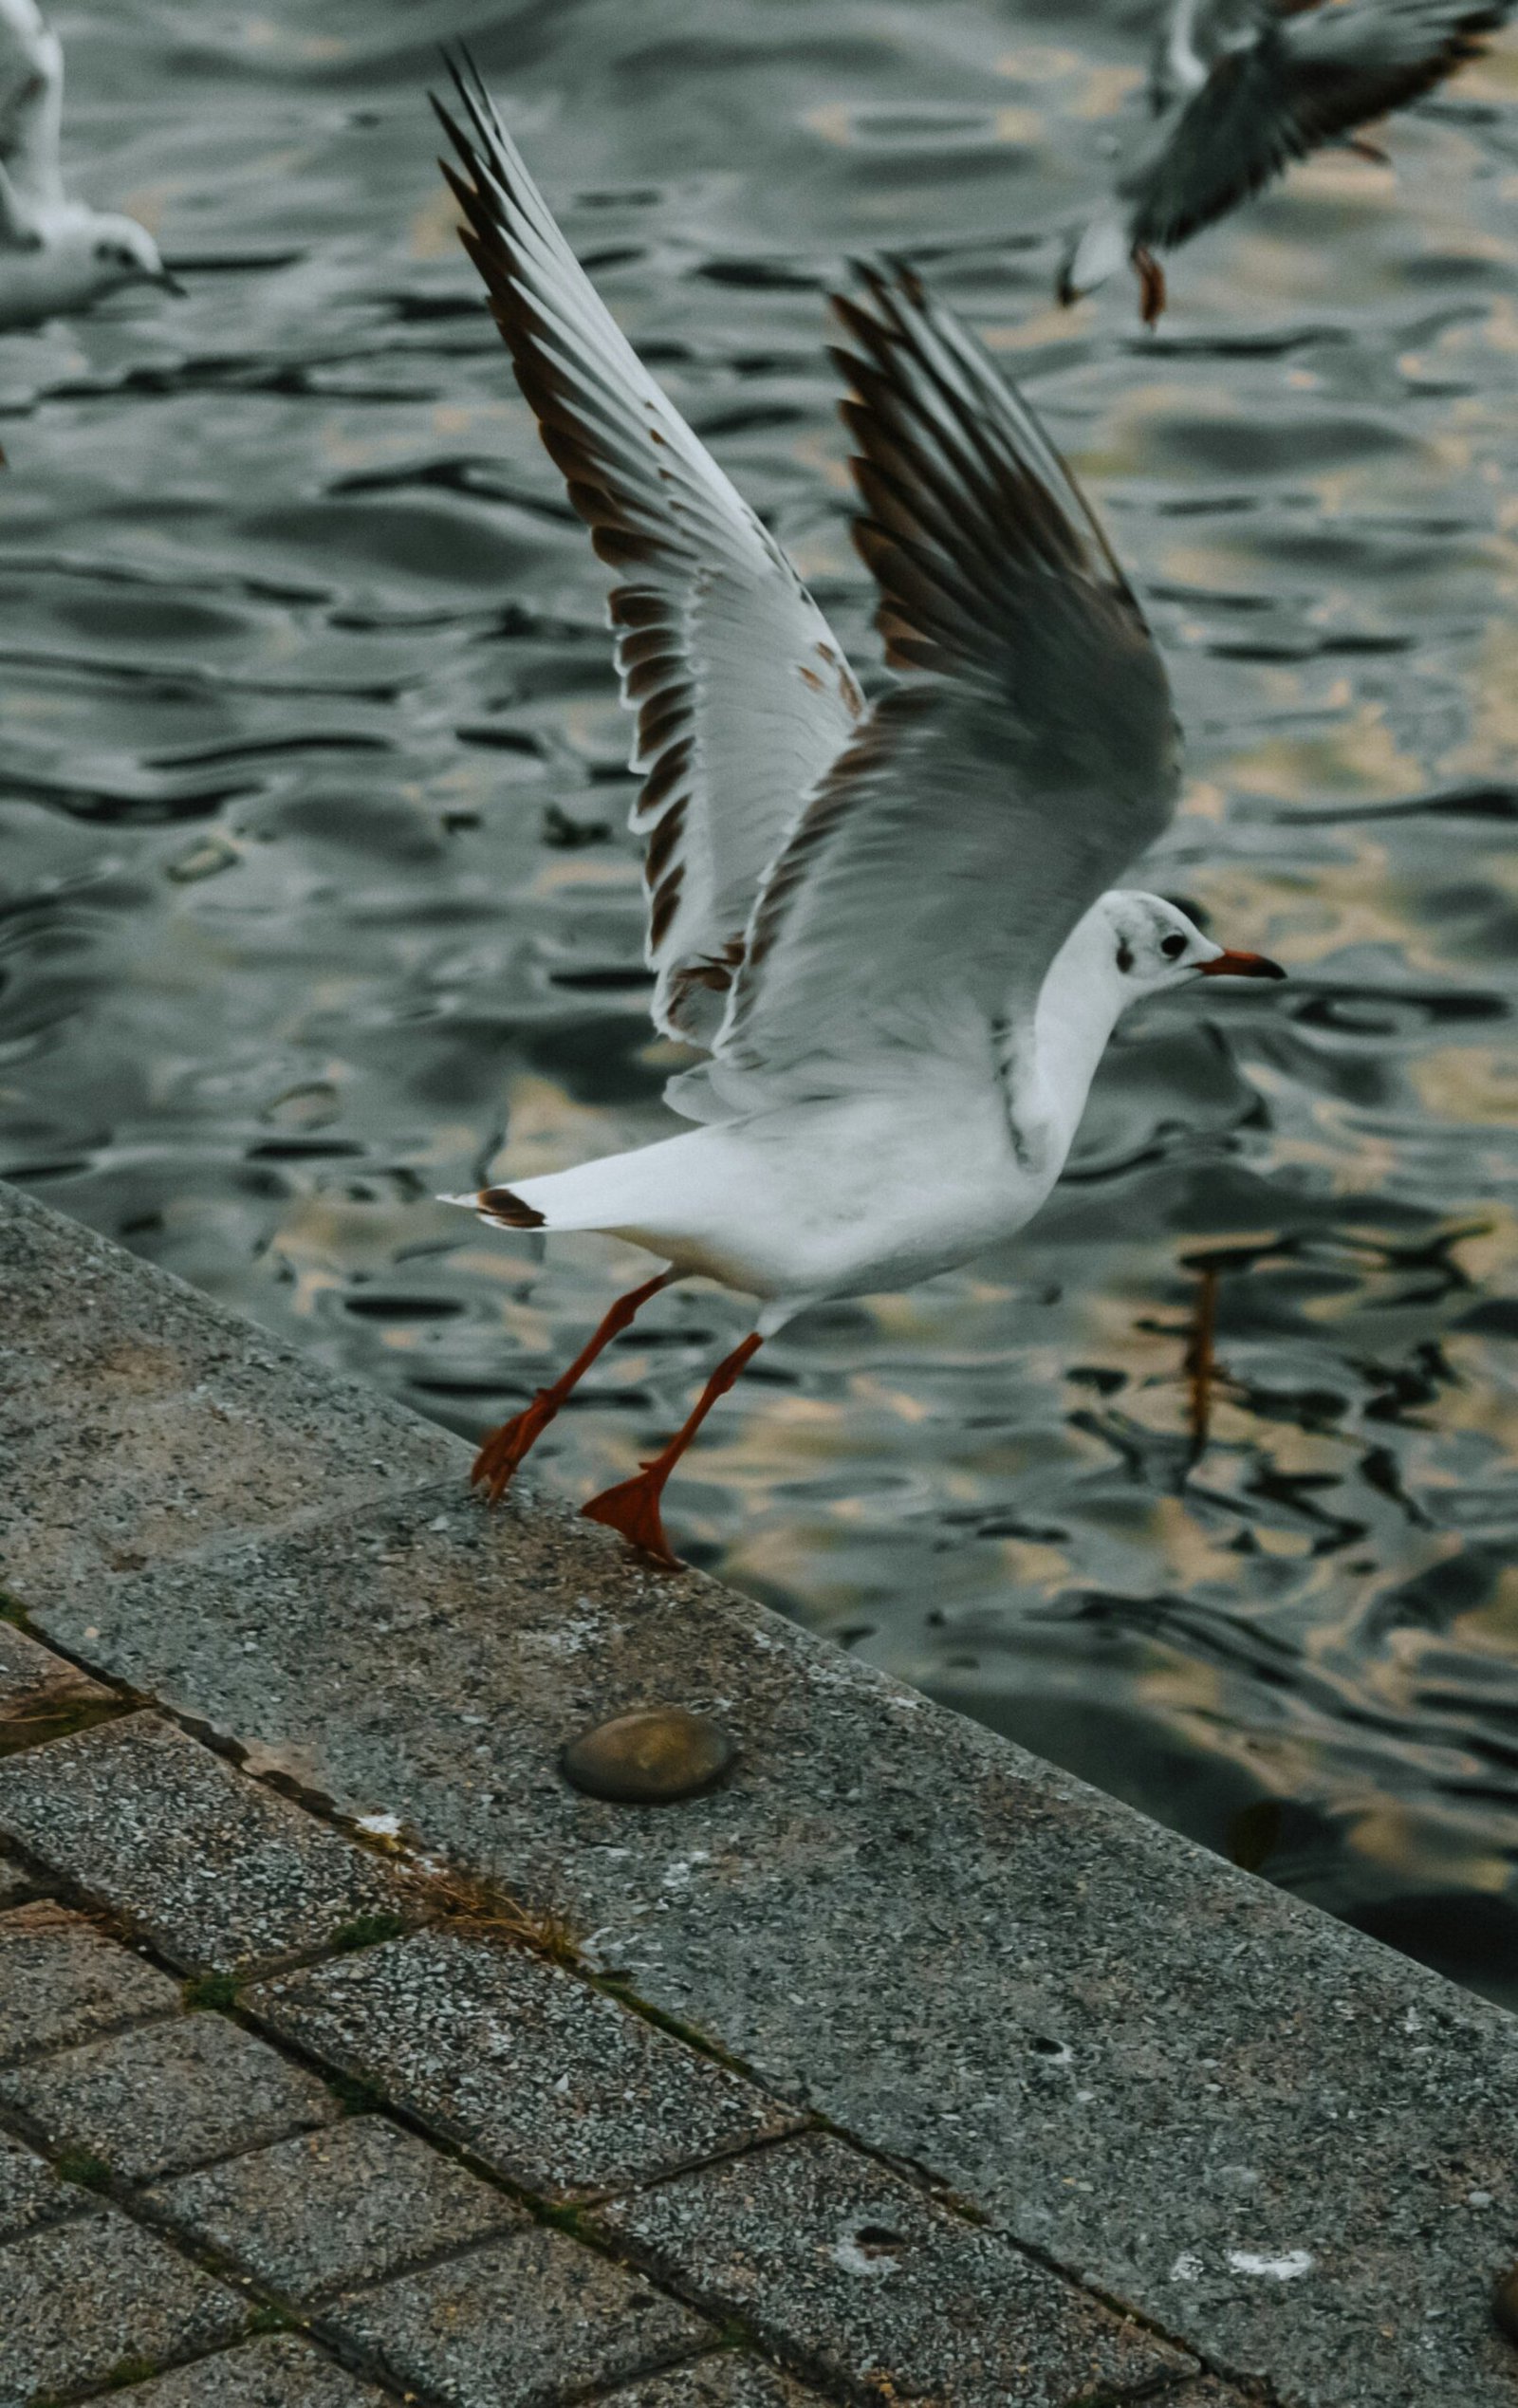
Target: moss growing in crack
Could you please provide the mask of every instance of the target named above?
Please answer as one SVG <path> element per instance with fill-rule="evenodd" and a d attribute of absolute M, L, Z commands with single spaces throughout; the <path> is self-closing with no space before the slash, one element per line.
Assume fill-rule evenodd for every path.
<path fill-rule="evenodd" d="M 0 1716 L 0 1756 L 50 1743 L 119 1716 L 125 1709 L 120 1701 L 113 1697 L 73 1698 L 45 1692 L 18 1702 Z"/>
<path fill-rule="evenodd" d="M 357 1951 L 400 1936 L 407 1928 L 404 1917 L 392 1912 L 375 1912 L 353 1918 L 340 1926 L 331 1936 L 330 1946 L 336 1950 L 347 1952 Z"/>
<path fill-rule="evenodd" d="M 386 2103 L 380 2091 L 372 2084 L 361 2078 L 327 2070 L 323 2074 L 326 2086 L 348 2116 L 381 2112 Z"/>
<path fill-rule="evenodd" d="M 736 2320 L 729 2319 L 718 2324 L 715 2329 L 715 2347 L 731 2351 L 749 2351 L 754 2347 L 754 2336 L 748 2326 Z"/>
<path fill-rule="evenodd" d="M 62 2179 L 94 2190 L 107 2190 L 113 2179 L 109 2164 L 83 2148 L 69 2148 L 63 2151 L 55 2161 L 55 2169 Z"/>
<path fill-rule="evenodd" d="M 107 2388 L 114 2390 L 123 2389 L 150 2379 L 157 2370 L 154 2362 L 139 2356 L 130 2356 L 119 2362 L 107 2377 Z"/>
<path fill-rule="evenodd" d="M 188 1980 L 182 1987 L 181 1994 L 185 2007 L 192 2010 L 228 2010 L 234 2007 L 237 1999 L 238 1984 L 236 1977 L 224 1973 L 213 1973 Z"/>
<path fill-rule="evenodd" d="M 23 1628 L 27 1626 L 28 1617 L 25 1609 L 15 1598 L 0 1585 L 0 1620 Z"/>
<path fill-rule="evenodd" d="M 599 2236 L 592 2217 L 583 2208 L 567 2203 L 537 2202 L 534 2210 L 543 2222 L 583 2242 Z"/>
<path fill-rule="evenodd" d="M 272 2304 L 264 2304 L 254 2309 L 249 2320 L 248 2330 L 253 2335 L 303 2330 L 301 2320 L 289 2312 Z"/>

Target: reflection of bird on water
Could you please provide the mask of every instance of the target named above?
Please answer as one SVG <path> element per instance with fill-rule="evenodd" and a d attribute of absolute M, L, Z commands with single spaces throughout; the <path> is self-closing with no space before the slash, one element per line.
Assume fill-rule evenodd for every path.
<path fill-rule="evenodd" d="M 1153 324 L 1165 307 L 1165 281 L 1155 252 L 1180 245 L 1282 174 L 1288 164 L 1424 96 L 1481 49 L 1481 37 L 1505 23 L 1513 0 L 1176 0 L 1154 49 L 1147 96 L 1150 116 L 1123 149 L 1112 202 L 1072 243 L 1059 275 L 1058 297 L 1067 304 L 1097 287 L 1129 259 L 1139 277 L 1143 321 Z M 1368 144 L 1350 145 L 1378 158 Z"/>
<path fill-rule="evenodd" d="M 33 0 L 0 0 L 0 327 L 33 324 L 56 313 L 77 310 L 123 287 L 144 282 L 179 291 L 147 230 L 128 216 L 100 213 L 65 195 L 59 158 L 64 57 L 58 38 L 46 25 Z"/>
<path fill-rule="evenodd" d="M 669 1563 L 658 1501 L 673 1464 L 762 1341 L 810 1302 L 912 1285 L 1017 1232 L 1040 1207 L 1059 1175 L 1112 1026 L 1130 1004 L 1208 973 L 1282 974 L 1257 954 L 1226 953 L 1157 896 L 1103 890 L 1172 815 L 1178 744 L 1167 681 L 1137 602 L 1061 460 L 978 343 L 905 272 L 866 275 L 867 300 L 836 304 L 852 349 L 840 353 L 863 509 L 855 536 L 880 590 L 879 622 L 899 682 L 867 708 L 829 629 L 783 552 L 652 380 L 591 289 L 472 72 L 456 78 L 468 130 L 438 110 L 466 173 L 446 169 L 525 395 L 614 582 L 609 610 L 644 784 L 632 821 L 645 839 L 656 1025 L 710 1055 L 670 1082 L 667 1100 L 700 1127 L 660 1143 L 457 1200 L 507 1228 L 611 1232 L 645 1248 L 669 1267 L 618 1302 L 569 1370 L 482 1447 L 474 1473 L 494 1499 L 601 1348 L 670 1280 L 701 1273 L 764 1301 L 754 1330 L 715 1370 L 682 1430 L 642 1472 L 584 1509 Z"/>

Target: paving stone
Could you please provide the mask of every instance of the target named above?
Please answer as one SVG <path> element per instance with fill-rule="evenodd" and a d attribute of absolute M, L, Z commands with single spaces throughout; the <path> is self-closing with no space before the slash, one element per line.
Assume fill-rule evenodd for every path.
<path fill-rule="evenodd" d="M 1247 2394 L 1214 2378 L 1205 2376 L 1167 2389 L 1154 2399 L 1154 2408 L 1250 2408 L 1262 2398 L 1258 2393 Z"/>
<path fill-rule="evenodd" d="M 52 2146 L 83 2149 L 130 2182 L 146 2182 L 336 2119 L 338 2104 L 320 2080 L 218 2014 L 193 2014 L 80 2047 L 0 2076 L 0 2100 L 32 2121 Z"/>
<path fill-rule="evenodd" d="M 724 2349 L 668 2373 L 604 2395 L 598 2408 L 821 2408 L 821 2396 L 753 2358 Z"/>
<path fill-rule="evenodd" d="M 618 2240 L 715 2312 L 740 2313 L 777 2353 L 798 2355 L 863 2398 L 926 2395 L 945 2408 L 1068 2408 L 1094 2396 L 1126 2398 L 1186 2367 L 1188 2361 L 994 2236 L 948 2212 L 836 2139 L 807 2136 L 609 2205 L 599 2217 Z"/>
<path fill-rule="evenodd" d="M 128 1918 L 174 1960 L 189 1968 L 231 1971 L 275 1962 L 324 1941 L 346 1922 L 397 1906 L 397 1889 L 384 1865 L 157 1716 L 141 1713 L 0 1763 L 0 1829 L 87 1893 Z"/>
<path fill-rule="evenodd" d="M 151 2195 L 180 2228 L 226 2251 L 244 2268 L 291 2299 L 376 2281 L 434 2255 L 526 2222 L 525 2211 L 411 2134 L 379 2117 L 361 2117 L 295 2138 L 180 2179 Z"/>
<path fill-rule="evenodd" d="M 406 1483 L 445 1476 L 469 1461 L 462 1446 L 371 1391 L 325 1374 L 258 1328 L 227 1316 L 176 1279 L 154 1269 L 9 1187 L 0 1187 L 0 1556 L 6 1587 L 26 1605 L 74 1596 L 88 1608 L 107 1573 L 188 1553 L 228 1534 L 267 1528 L 317 1507 L 355 1506 Z"/>
<path fill-rule="evenodd" d="M 393 2408 L 388 2397 L 322 2356 L 306 2342 L 286 2333 L 260 2339 L 211 2359 L 204 2359 L 130 2390 L 126 2397 L 127 2408 Z"/>
<path fill-rule="evenodd" d="M 62 2181 L 50 2164 L 7 2134 L 0 2133 L 0 2243 L 7 2242 L 35 2228 L 87 2210 L 91 2203 L 78 2186 Z"/>
<path fill-rule="evenodd" d="M 488 1938 L 428 1931 L 263 1986 L 249 1996 L 249 2007 L 324 2059 L 376 2084 L 383 2096 L 473 2150 L 492 2169 L 542 2195 L 563 2199 L 642 2181 L 793 2125 L 796 2118 L 750 2085 L 645 2022 L 553 1963 Z"/>
<path fill-rule="evenodd" d="M 449 1488 L 117 1584 L 90 1603 L 90 1660 L 286 1756 L 344 1808 L 395 1811 L 445 1853 L 553 1906 L 648 2001 L 717 2038 L 764 2080 L 884 2153 L 930 2167 L 1019 2240 L 1228 2363 L 1319 2408 L 1514 2408 L 1514 2354 L 1490 2320 L 1490 2298 L 1518 2235 L 1518 2170 L 1509 2139 L 1518 2082 L 1518 2021 L 697 1574 L 665 1577 L 520 1478 L 494 1516 Z M 593 1720 L 664 1699 L 716 1716 L 739 1747 L 730 1781 L 683 1806 L 627 1808 L 579 1795 L 554 1770 L 559 1748 Z M 70 1605 L 42 1618 L 70 1652 L 83 1653 L 82 1611 Z M 1311 2269 L 1287 2285 L 1256 2269 L 1305 2252 Z"/>
<path fill-rule="evenodd" d="M 247 2326 L 248 2306 L 222 2285 L 112 2210 L 102 2214 L 30 2234 L 0 2251 L 0 2408 L 28 2408 L 53 2396 L 100 2387 L 129 2363 L 167 2364 L 233 2339 Z"/>
<path fill-rule="evenodd" d="M 179 1991 L 173 1981 L 78 1915 L 47 1899 L 0 1913 L 0 2065 L 10 2065 L 179 2009 Z"/>
<path fill-rule="evenodd" d="M 423 2387 L 450 2408 L 550 2408 L 550 2403 L 669 2363 L 712 2339 L 710 2328 L 683 2306 L 561 2233 L 537 2228 L 358 2297 L 341 2299 L 322 2312 L 321 2326 L 372 2355 L 393 2380 Z"/>

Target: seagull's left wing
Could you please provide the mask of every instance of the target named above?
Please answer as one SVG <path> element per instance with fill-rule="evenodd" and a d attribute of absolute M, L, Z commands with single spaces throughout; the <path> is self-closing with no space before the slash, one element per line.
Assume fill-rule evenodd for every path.
<path fill-rule="evenodd" d="M 1482 39 L 1506 21 L 1509 0 L 1311 0 L 1306 8 L 1261 19 L 1253 35 L 1227 47 L 1183 107 L 1144 139 L 1118 188 L 1132 209 L 1130 231 L 1136 242 L 1162 249 L 1179 244 L 1268 183 L 1295 160 L 1427 94 L 1481 50 Z"/>
<path fill-rule="evenodd" d="M 32 212 L 52 208 L 64 200 L 59 160 L 64 58 L 58 37 L 47 28 L 33 0 L 0 0 L 0 175 L 4 179 L 6 215 L 17 228 L 10 239 L 26 239 Z"/>
<path fill-rule="evenodd" d="M 879 622 L 902 683 L 879 699 L 819 787 L 764 882 L 717 1047 L 713 1081 L 731 1101 L 839 1092 L 920 1074 L 922 1058 L 1008 1064 L 1027 1028 L 1048 964 L 1078 918 L 1168 823 L 1176 791 L 1177 742 L 1167 680 L 1139 607 L 1088 509 L 1029 409 L 957 319 L 931 303 L 910 270 L 867 276 L 868 305 L 835 304 L 855 348 L 836 355 L 856 394 L 843 412 L 861 451 L 853 465 L 864 506 L 855 538 L 880 588 Z"/>
<path fill-rule="evenodd" d="M 464 215 L 463 239 L 484 278 L 521 387 L 599 555 L 615 572 L 609 602 L 624 703 L 638 717 L 633 764 L 644 773 L 631 825 L 644 840 L 655 1023 L 666 1032 L 703 1044 L 715 1025 L 760 879 L 812 787 L 850 734 L 863 703 L 836 639 L 781 546 L 743 499 L 632 349 L 571 252 L 471 65 L 454 72 L 463 122 L 434 102 L 465 172 L 443 166 Z"/>

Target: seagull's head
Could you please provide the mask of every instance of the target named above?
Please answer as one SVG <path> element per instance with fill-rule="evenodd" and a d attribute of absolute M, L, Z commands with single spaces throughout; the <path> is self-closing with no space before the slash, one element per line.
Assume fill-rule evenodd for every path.
<path fill-rule="evenodd" d="M 81 227 L 81 239 L 87 243 L 88 263 L 95 295 L 99 296 L 137 284 L 150 284 L 178 294 L 185 289 L 164 264 L 153 236 L 136 220 L 123 214 L 90 214 L 86 227 Z"/>
<path fill-rule="evenodd" d="M 1143 997 L 1182 986 L 1199 975 L 1279 979 L 1287 974 L 1276 962 L 1258 953 L 1227 950 L 1203 934 L 1182 910 L 1156 895 L 1120 889 L 1104 896 L 1097 907 L 1109 943 L 1112 974 L 1116 979 L 1120 1012 Z"/>

